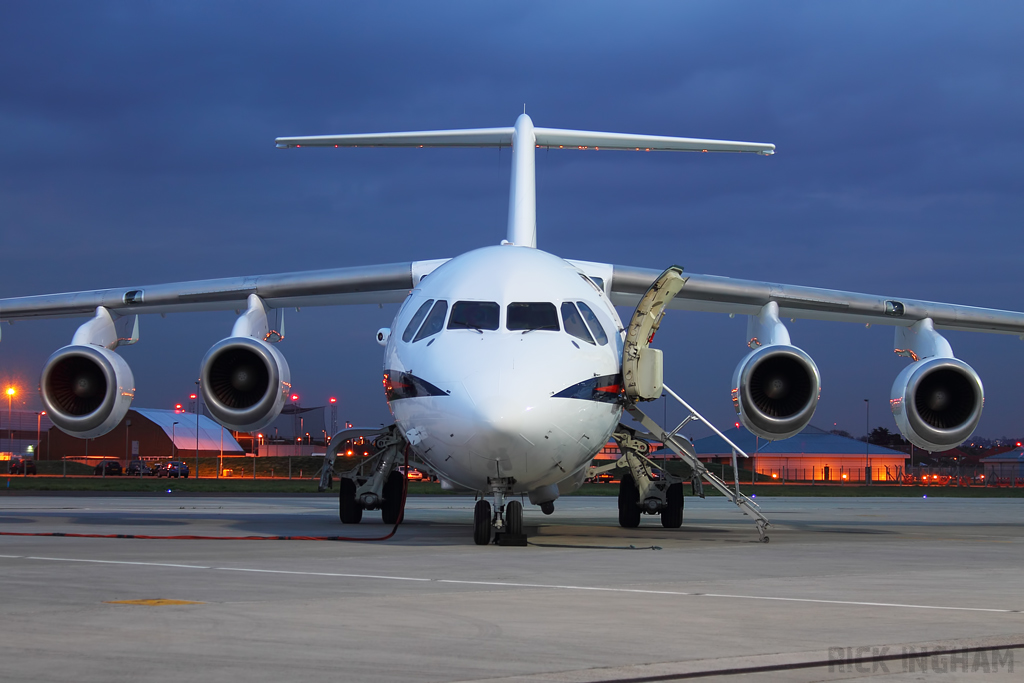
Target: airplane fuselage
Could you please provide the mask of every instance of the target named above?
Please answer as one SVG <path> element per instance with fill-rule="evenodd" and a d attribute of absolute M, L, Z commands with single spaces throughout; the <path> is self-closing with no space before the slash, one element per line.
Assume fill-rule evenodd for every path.
<path fill-rule="evenodd" d="M 622 349 L 622 323 L 604 292 L 569 262 L 539 250 L 508 245 L 482 248 L 452 259 L 421 280 L 402 305 L 393 324 L 384 355 L 385 389 L 395 421 L 418 457 L 454 486 L 485 492 L 496 479 L 511 483 L 511 492 L 524 493 L 562 483 L 563 489 L 581 481 L 593 456 L 604 446 L 620 419 L 622 409 L 617 400 Z"/>

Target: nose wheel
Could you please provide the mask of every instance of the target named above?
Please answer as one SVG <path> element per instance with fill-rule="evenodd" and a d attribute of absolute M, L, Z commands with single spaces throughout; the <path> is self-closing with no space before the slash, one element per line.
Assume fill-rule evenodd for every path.
<path fill-rule="evenodd" d="M 487 545 L 491 543 L 492 531 L 498 532 L 494 535 L 495 542 L 499 545 L 526 545 L 526 537 L 523 530 L 523 506 L 521 502 L 516 500 L 510 501 L 502 505 L 495 505 L 492 512 L 492 505 L 487 500 L 478 500 L 474 512 L 474 541 L 476 545 Z"/>

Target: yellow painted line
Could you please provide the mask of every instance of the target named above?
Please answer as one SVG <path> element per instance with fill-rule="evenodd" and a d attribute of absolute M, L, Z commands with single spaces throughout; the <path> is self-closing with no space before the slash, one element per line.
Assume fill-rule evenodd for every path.
<path fill-rule="evenodd" d="M 105 601 L 106 604 L 115 604 L 138 605 L 153 606 L 176 605 L 196 605 L 207 604 L 202 602 L 180 600 L 164 599 L 141 599 L 139 600 L 131 600 Z"/>

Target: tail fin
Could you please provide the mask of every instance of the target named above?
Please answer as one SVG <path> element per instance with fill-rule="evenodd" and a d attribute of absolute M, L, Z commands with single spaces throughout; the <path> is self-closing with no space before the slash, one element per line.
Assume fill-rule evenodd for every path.
<path fill-rule="evenodd" d="M 509 147 L 513 149 L 507 241 L 518 246 L 536 247 L 535 151 L 536 147 L 564 149 L 654 151 L 724 152 L 753 153 L 767 156 L 775 153 L 775 145 L 768 143 L 761 143 L 543 128 L 535 128 L 529 116 L 524 113 L 519 116 L 513 128 L 496 128 L 294 137 L 276 138 L 277 148 L 310 146 L 329 147 Z"/>

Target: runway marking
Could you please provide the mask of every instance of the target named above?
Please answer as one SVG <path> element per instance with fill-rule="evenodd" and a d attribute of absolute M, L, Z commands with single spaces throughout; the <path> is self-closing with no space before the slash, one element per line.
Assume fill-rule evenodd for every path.
<path fill-rule="evenodd" d="M 730 594 L 698 593 L 675 591 L 661 591 L 655 590 L 563 585 L 538 584 L 438 579 L 438 583 L 462 584 L 492 586 L 591 591 L 696 597 L 704 597 L 812 603 L 863 606 L 892 607 L 922 609 L 1005 613 L 1020 613 L 1021 610 L 908 604 L 833 600 L 823 599 L 779 597 Z"/>
<path fill-rule="evenodd" d="M 120 561 L 70 558 L 40 557 L 30 556 L 23 559 L 50 561 L 75 562 L 106 564 L 154 566 L 179 568 L 202 569 L 212 569 L 212 567 L 206 566 L 179 564 L 149 562 L 129 561 Z"/>
<path fill-rule="evenodd" d="M 137 600 L 129 600 L 103 601 L 107 604 L 139 605 L 144 606 L 188 605 L 200 605 L 207 604 L 204 602 L 169 599 L 139 599 Z"/>
<path fill-rule="evenodd" d="M 752 600 L 857 606 L 994 613 L 1021 614 L 1024 610 L 877 602 L 732 594 L 703 593 L 661 590 L 551 584 L 464 580 L 345 573 L 313 572 L 236 567 L 222 567 L 169 563 L 27 556 L 16 556 L 0 555 L 0 558 L 102 564 L 129 565 L 258 573 L 344 578 L 423 582 L 458 585 L 471 585 L 507 588 L 524 588 L 634 594 Z"/>
<path fill-rule="evenodd" d="M 405 581 L 430 582 L 435 580 L 427 578 L 404 577 L 396 576 L 353 574 L 338 573 L 312 572 L 246 568 L 228 567 L 215 567 L 214 569 L 221 570 L 260 573 L 287 574 L 295 575 L 320 576 L 350 578 L 362 578 Z"/>

